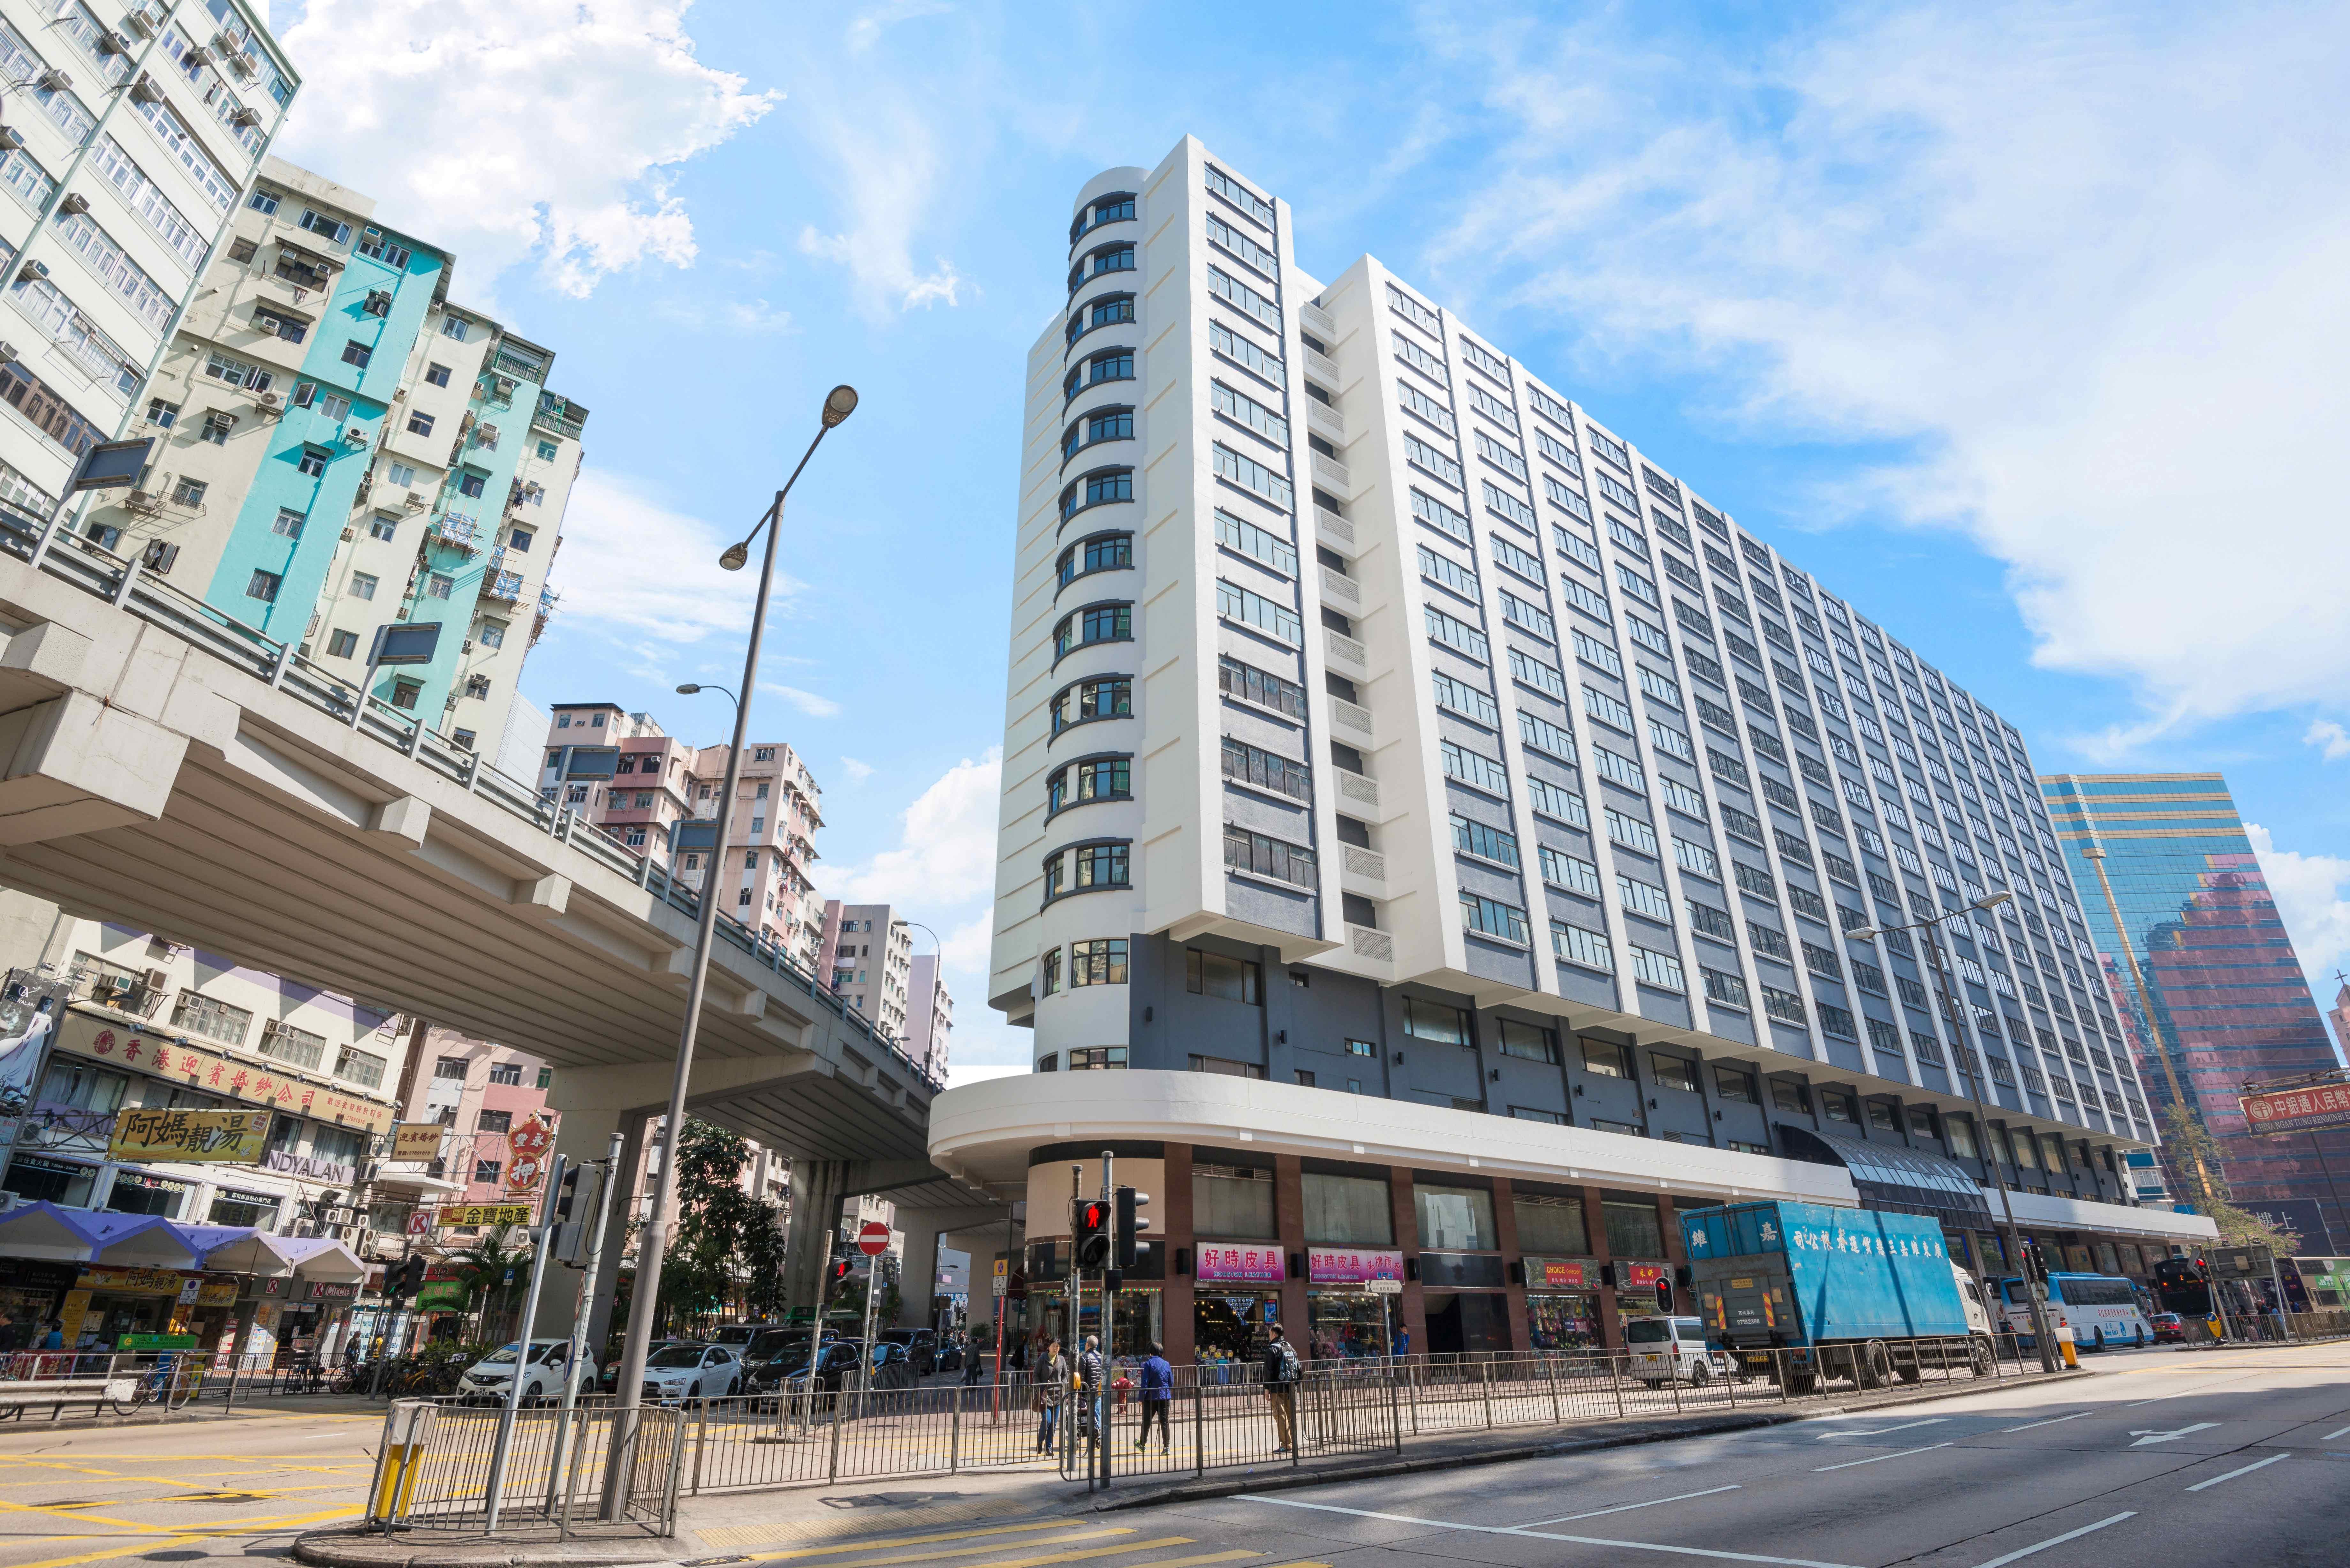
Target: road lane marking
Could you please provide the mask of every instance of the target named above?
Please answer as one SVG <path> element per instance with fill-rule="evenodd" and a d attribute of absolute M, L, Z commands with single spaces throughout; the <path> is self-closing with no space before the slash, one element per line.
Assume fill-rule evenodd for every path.
<path fill-rule="evenodd" d="M 790 1562 L 846 1553 L 962 1541 L 980 1541 L 987 1537 L 1074 1529 L 1087 1521 L 1056 1520 L 935 1533 L 862 1539 L 855 1542 L 815 1547 L 791 1548 L 754 1554 L 754 1561 Z M 984 1541 L 980 1545 L 965 1549 L 983 1551 L 1017 1542 Z M 1114 1533 L 1132 1534 L 1132 1527 L 1093 1532 L 1097 1535 Z"/>
<path fill-rule="evenodd" d="M 1847 1461 L 1835 1465 L 1815 1468 L 1813 1473 L 1820 1473 L 1878 1462 L 1892 1459 L 1953 1446 L 1953 1442 L 1948 1441 L 1916 1449 L 1880 1455 L 1860 1460 Z"/>
<path fill-rule="evenodd" d="M 1038 1568 L 1042 1565 L 1081 1561 L 1196 1543 L 1193 1538 L 1169 1536 L 1145 1540 L 1124 1541 L 1113 1545 L 1005 1559 L 973 1564 L 971 1568 Z M 934 1562 L 939 1556 L 959 1554 L 920 1552 L 868 1559 L 871 1565 Z M 1219 1557 L 1185 1559 L 1186 1563 L 1217 1562 L 1263 1555 L 1261 1552 L 1238 1552 Z M 1131 1528 L 1091 1533 L 1084 1539 L 1092 1539 L 1099 1533 L 1137 1534 Z M 1021 1544 L 1051 1545 L 1056 1542 L 1048 1540 Z M 1152 1568 L 1173 1568 L 1173 1564 L 1154 1564 Z M 755 1560 L 772 1560 L 776 1554 L 767 1554 Z"/>
<path fill-rule="evenodd" d="M 1590 1537 L 1518 1527 L 1470 1525 L 1257 1494 L 1239 1494 L 1233 1500 L 1472 1533 L 1508 1534 L 1527 1538 L 1730 1562 L 1774 1565 L 1778 1568 L 1851 1568 L 1844 1564 L 1695 1547 Z"/>
<path fill-rule="evenodd" d="M 1641 1502 L 1631 1503 L 1552 1519 L 1532 1521 L 1508 1528 L 1521 1530 L 1535 1529 L 1547 1525 L 1656 1506 L 1675 1501 L 1708 1496 L 1742 1489 L 1738 1483 Z"/>
<path fill-rule="evenodd" d="M 2012 1433 L 2079 1418 L 2098 1412 L 2089 1411 L 2081 1411 L 2067 1416 L 2033 1422 L 2000 1429 L 2003 1433 Z"/>
<path fill-rule="evenodd" d="M 2331 1440 L 2341 1438 L 2350 1433 L 2350 1426 L 2346 1426 L 2324 1435 L 2320 1440 Z"/>
<path fill-rule="evenodd" d="M 2047 1549 L 2071 1541 L 2134 1517 L 2135 1510 L 2118 1513 L 2093 1523 L 2004 1554 L 1980 1564 L 1976 1568 L 1999 1568 Z"/>
<path fill-rule="evenodd" d="M 2130 1434 L 2137 1440 L 2129 1447 L 2134 1448 L 2151 1446 L 2176 1440 L 2196 1432 L 2215 1428 L 2221 1423 L 2199 1422 L 2169 1431 L 2133 1429 Z"/>
<path fill-rule="evenodd" d="M 1930 1417 L 1884 1428 L 1866 1429 L 1852 1429 L 1839 1428 L 1815 1434 L 1815 1441 L 1851 1437 L 1874 1437 L 1946 1421 L 1948 1417 Z"/>
<path fill-rule="evenodd" d="M 2291 1456 L 2280 1453 L 2186 1488 L 2188 1492 L 2198 1492 L 2238 1477 L 2279 1462 Z"/>

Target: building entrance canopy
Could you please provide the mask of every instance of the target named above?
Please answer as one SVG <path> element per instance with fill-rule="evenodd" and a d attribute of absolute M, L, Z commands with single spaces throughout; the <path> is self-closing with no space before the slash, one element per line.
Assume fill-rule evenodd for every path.
<path fill-rule="evenodd" d="M 1987 1228 L 1992 1223 L 1990 1209 L 1975 1179 L 1956 1162 L 1924 1151 L 1818 1135 L 1783 1124 L 1777 1128 L 1787 1157 L 1844 1168 L 1859 1193 L 1862 1208 L 1926 1216 L 1958 1230 Z"/>

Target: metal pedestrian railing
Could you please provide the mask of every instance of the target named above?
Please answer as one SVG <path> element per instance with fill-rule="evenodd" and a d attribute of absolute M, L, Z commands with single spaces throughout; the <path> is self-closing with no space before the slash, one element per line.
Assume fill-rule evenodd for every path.
<path fill-rule="evenodd" d="M 1307 1362 L 1295 1386 L 1269 1389 L 1254 1366 L 1177 1367 L 1166 1410 L 1149 1409 L 1132 1386 L 1112 1393 L 1107 1435 L 1113 1478 L 1197 1476 L 1216 1469 L 1401 1451 L 1412 1440 L 1751 1407 L 1866 1403 L 1929 1384 L 2000 1383 L 2041 1376 L 2037 1359 L 2009 1336 L 1907 1342 L 1863 1350 L 1717 1352 L 1678 1366 L 1633 1349 Z M 1091 1401 L 1075 1390 L 1042 1386 L 1027 1373 L 1010 1373 L 994 1382 L 860 1392 L 749 1396 L 682 1405 L 681 1487 L 685 1495 L 1033 1466 L 1082 1481 L 1095 1458 Z"/>
<path fill-rule="evenodd" d="M 86 1412 L 93 1416 L 172 1415 L 209 1405 L 224 1415 L 258 1397 L 283 1393 L 320 1391 L 326 1385 L 305 1366 L 276 1368 L 272 1356 L 171 1350 L 131 1353 L 88 1351 L 38 1350 L 0 1354 L 0 1418 L 24 1422 L 40 1415 L 52 1421 Z"/>
<path fill-rule="evenodd" d="M 664 1536 L 673 1534 L 690 1412 L 683 1407 L 653 1405 L 627 1409 L 599 1403 L 567 1411 L 557 1407 L 525 1408 L 516 1414 L 507 1455 L 498 1520 L 499 1531 L 556 1531 L 560 1539 L 596 1524 L 629 1526 Z M 387 1533 L 404 1528 L 485 1529 L 488 1524 L 487 1482 L 503 1410 L 438 1400 L 398 1400 L 387 1409 L 367 1521 Z M 602 1506 L 608 1477 L 619 1476 L 627 1490 L 608 1520 Z M 616 1433 L 622 1442 L 624 1463 L 611 1465 Z"/>

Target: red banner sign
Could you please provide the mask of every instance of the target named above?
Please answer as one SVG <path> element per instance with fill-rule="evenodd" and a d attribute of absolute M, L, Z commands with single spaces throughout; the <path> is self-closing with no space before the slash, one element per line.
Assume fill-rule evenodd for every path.
<path fill-rule="evenodd" d="M 1528 1258 L 1524 1262 L 1526 1283 L 1529 1289 L 1596 1290 L 1600 1285 L 1599 1265 L 1594 1261 Z"/>
<path fill-rule="evenodd" d="M 2336 1084 L 2241 1096 L 2241 1102 L 2251 1133 L 2279 1135 L 2304 1133 L 2350 1126 L 2350 1084 Z"/>
<path fill-rule="evenodd" d="M 1316 1247 L 1308 1249 L 1308 1281 L 1321 1284 L 1359 1284 L 1379 1280 L 1400 1281 L 1403 1277 L 1403 1260 L 1400 1251 L 1337 1247 Z"/>
<path fill-rule="evenodd" d="M 1658 1282 L 1667 1277 L 1669 1271 L 1668 1267 L 1660 1264 L 1632 1262 L 1620 1262 L 1617 1264 L 1619 1288 L 1631 1289 L 1654 1288 Z"/>

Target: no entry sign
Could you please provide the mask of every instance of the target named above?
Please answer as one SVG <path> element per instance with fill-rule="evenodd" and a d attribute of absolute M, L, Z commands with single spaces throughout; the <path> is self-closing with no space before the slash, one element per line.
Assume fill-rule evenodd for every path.
<path fill-rule="evenodd" d="M 869 1257 L 875 1257 L 888 1251 L 891 1234 L 888 1226 L 877 1220 L 868 1220 L 862 1223 L 858 1241 L 858 1251 Z"/>

